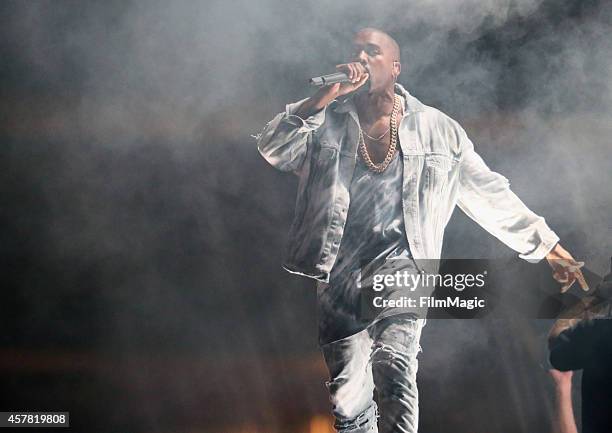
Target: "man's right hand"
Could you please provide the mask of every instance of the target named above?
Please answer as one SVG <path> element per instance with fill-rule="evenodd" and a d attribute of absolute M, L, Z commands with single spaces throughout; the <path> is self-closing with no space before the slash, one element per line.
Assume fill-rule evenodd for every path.
<path fill-rule="evenodd" d="M 365 84 L 369 78 L 369 74 L 365 66 L 358 62 L 337 65 L 336 69 L 340 72 L 346 73 L 351 81 L 347 83 L 337 83 L 322 87 L 311 97 L 302 104 L 295 114 L 304 119 L 319 111 L 326 106 L 332 101 L 337 98 L 352 92 L 356 90 Z"/>
<path fill-rule="evenodd" d="M 350 82 L 348 83 L 338 83 L 329 87 L 335 87 L 337 93 L 334 97 L 342 96 L 356 90 L 365 84 L 369 78 L 369 74 L 368 71 L 364 65 L 358 62 L 354 62 L 335 66 L 337 70 L 348 75 Z"/>

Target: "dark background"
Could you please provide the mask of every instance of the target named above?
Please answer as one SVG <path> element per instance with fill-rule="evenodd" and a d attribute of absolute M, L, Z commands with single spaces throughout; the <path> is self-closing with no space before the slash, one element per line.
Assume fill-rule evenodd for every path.
<path fill-rule="evenodd" d="M 1 304 L 0 374 L 3 392 L 0 410 L 70 410 L 73 431 L 321 433 L 327 431 L 326 373 L 316 343 L 315 293 L 312 282 L 282 272 L 280 264 L 293 209 L 295 178 L 272 170 L 257 153 L 253 137 L 287 103 L 310 95 L 307 78 L 334 70 L 353 31 L 372 25 L 391 32 L 402 46 L 402 84 L 425 103 L 440 108 L 462 124 L 489 165 L 510 179 L 514 191 L 558 233 L 565 247 L 600 275 L 606 272 L 611 251 L 610 141 L 612 105 L 612 12 L 609 1 L 526 0 L 410 2 L 312 1 L 152 2 L 109 1 L 5 1 L 0 7 L 0 198 L 0 265 L 6 282 Z M 543 335 L 550 322 L 495 316 L 480 320 L 430 320 L 423 333 L 419 376 L 422 432 L 545 432 L 551 417 L 551 387 L 544 368 Z M 510 265 L 507 288 L 520 298 L 532 296 L 523 274 L 548 272 L 545 264 L 529 266 L 457 210 L 447 228 L 444 256 L 505 259 Z"/>

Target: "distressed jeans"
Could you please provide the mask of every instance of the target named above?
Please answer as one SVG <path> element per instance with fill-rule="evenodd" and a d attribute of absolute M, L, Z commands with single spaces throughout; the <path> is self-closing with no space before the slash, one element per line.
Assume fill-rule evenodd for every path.
<path fill-rule="evenodd" d="M 418 394 L 416 382 L 416 375 L 418 367 L 417 355 L 420 349 L 419 342 L 424 320 L 398 315 L 385 318 L 358 333 L 337 341 L 325 344 L 321 347 L 330 375 L 330 381 L 326 383 L 336 420 L 334 425 L 339 433 L 413 433 L 418 431 Z M 378 405 L 372 397 L 376 389 Z"/>

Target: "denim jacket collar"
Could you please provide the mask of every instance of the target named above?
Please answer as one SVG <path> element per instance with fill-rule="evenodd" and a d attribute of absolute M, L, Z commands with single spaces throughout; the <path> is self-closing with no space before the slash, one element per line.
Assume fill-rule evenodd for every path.
<path fill-rule="evenodd" d="M 405 115 L 424 110 L 424 105 L 407 91 L 401 84 L 395 82 L 395 92 L 403 96 L 404 98 L 404 111 Z M 334 111 L 338 113 L 356 112 L 356 109 L 354 101 L 354 93 L 350 93 L 346 98 L 340 100 L 336 100 Z"/>

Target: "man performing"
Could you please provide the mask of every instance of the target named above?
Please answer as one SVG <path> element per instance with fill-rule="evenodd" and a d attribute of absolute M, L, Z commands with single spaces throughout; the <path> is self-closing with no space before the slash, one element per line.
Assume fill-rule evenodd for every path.
<path fill-rule="evenodd" d="M 395 40 L 380 30 L 369 28 L 359 31 L 353 38 L 353 55 L 350 63 L 339 65 L 336 69 L 347 74 L 350 82 L 324 86 L 311 97 L 289 105 L 268 124 L 257 138 L 260 154 L 278 170 L 294 172 L 299 178 L 298 195 L 284 269 L 317 280 L 320 345 L 331 376 L 328 385 L 338 432 L 416 432 L 418 427 L 417 356 L 424 318 L 405 314 L 388 314 L 364 319 L 361 309 L 358 276 L 363 264 L 375 269 L 384 266 L 386 260 L 402 258 L 403 269 L 418 273 L 421 259 L 439 259 L 445 227 L 456 204 L 471 218 L 527 260 L 538 261 L 546 257 L 553 268 L 555 278 L 568 286 L 576 279 L 583 283 L 578 263 L 558 243 L 559 239 L 542 218 L 532 212 L 511 192 L 507 179 L 490 170 L 474 150 L 473 145 L 459 124 L 435 108 L 424 105 L 396 82 L 401 70 L 399 47 Z M 376 389 L 378 405 L 372 398 Z"/>

